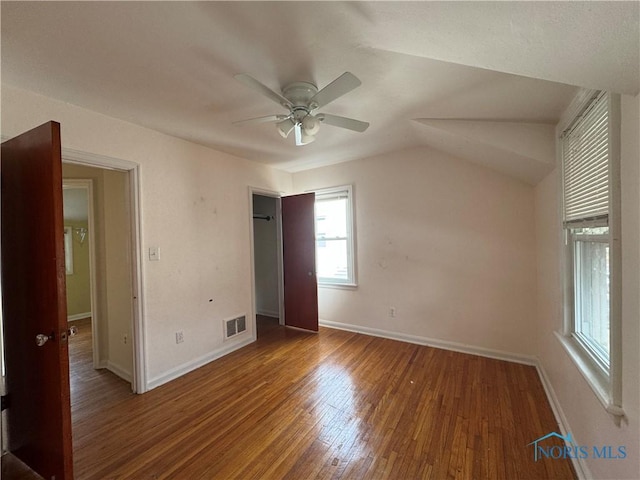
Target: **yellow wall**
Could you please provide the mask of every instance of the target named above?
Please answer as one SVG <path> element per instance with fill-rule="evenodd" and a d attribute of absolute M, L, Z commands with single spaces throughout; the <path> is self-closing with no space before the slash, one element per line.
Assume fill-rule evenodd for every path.
<path fill-rule="evenodd" d="M 131 338 L 133 311 L 133 291 L 131 275 L 131 248 L 130 240 L 131 236 L 129 216 L 130 207 L 128 185 L 128 174 L 121 172 L 107 170 L 103 171 L 105 200 L 103 204 L 105 243 L 105 274 L 106 300 L 108 327 L 108 368 L 124 378 L 130 379 L 133 369 L 133 352 Z"/>

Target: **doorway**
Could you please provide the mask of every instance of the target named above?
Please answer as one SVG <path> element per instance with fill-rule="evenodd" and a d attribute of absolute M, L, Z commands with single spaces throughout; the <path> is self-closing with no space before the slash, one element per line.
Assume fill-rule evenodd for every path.
<path fill-rule="evenodd" d="M 2 144 L 3 206 L 2 242 L 3 250 L 2 272 L 5 282 L 2 317 L 4 330 L 0 350 L 3 360 L 3 376 L 13 400 L 11 408 L 2 412 L 3 449 L 18 453 L 27 464 L 47 477 L 72 478 L 71 430 L 69 396 L 69 340 L 65 272 L 73 271 L 73 256 L 66 262 L 64 242 L 71 246 L 75 232 L 72 225 L 64 232 L 61 151 L 65 163 L 87 165 L 124 174 L 119 183 L 121 198 L 128 203 L 128 218 L 122 220 L 128 227 L 128 248 L 119 253 L 128 257 L 130 268 L 127 273 L 131 287 L 127 290 L 133 328 L 132 343 L 134 348 L 132 375 L 134 393 L 146 392 L 146 377 L 141 289 L 139 166 L 133 162 L 62 148 L 60 144 L 60 123 L 50 121 Z M 94 316 L 100 309 L 101 282 L 96 282 L 97 301 L 92 301 L 89 312 Z M 77 225 L 77 235 L 86 239 L 90 232 L 99 237 L 89 221 L 87 230 Z M 126 395 L 131 395 L 131 384 L 110 376 L 122 382 Z M 8 442 L 6 432 L 14 432 L 12 444 Z M 113 228 L 110 233 L 118 233 L 119 228 Z M 113 281 L 115 272 L 105 282 Z M 88 412 L 89 422 L 93 412 Z"/>
<path fill-rule="evenodd" d="M 102 297 L 104 289 L 103 282 L 115 284 L 126 275 L 130 286 L 126 290 L 127 297 L 123 302 L 113 301 L 111 305 L 127 305 L 127 314 L 131 320 L 127 323 L 130 333 L 125 340 L 124 334 L 128 330 L 114 329 L 101 337 L 98 348 L 102 353 L 106 339 L 111 340 L 112 346 L 125 345 L 131 356 L 132 366 L 126 370 L 131 372 L 127 379 L 134 393 L 144 393 L 147 389 L 143 316 L 142 281 L 141 232 L 139 174 L 139 164 L 129 161 L 70 149 L 62 148 L 63 178 L 81 178 L 93 180 L 95 199 L 105 198 L 105 181 L 115 201 L 107 201 L 102 204 L 94 203 L 95 216 L 96 270 L 95 307 L 93 311 L 99 326 L 101 317 L 106 317 L 105 309 L 109 306 Z M 108 269 L 102 241 L 113 243 L 115 235 L 115 241 L 123 245 L 119 254 L 117 248 L 111 248 L 111 252 L 117 255 L 126 256 L 129 268 Z M 101 365 L 113 371 L 120 365 L 113 362 L 105 364 L 101 353 Z M 127 215 L 118 215 L 114 213 L 113 204 L 121 203 L 114 212 L 125 208 Z M 117 317 L 119 311 L 112 308 L 110 317 Z M 106 230 L 104 226 L 112 224 L 118 227 Z M 106 218 L 106 222 L 97 221 L 101 214 Z M 129 232 L 123 237 L 123 231 Z"/>
<path fill-rule="evenodd" d="M 278 193 L 249 188 L 251 212 L 251 249 L 252 293 L 256 338 L 260 335 L 259 331 L 266 317 L 267 325 L 279 325 L 314 332 L 318 332 L 318 297 L 316 273 L 315 240 L 315 193 L 309 193 L 287 196 L 282 196 Z M 277 323 L 274 316 L 276 311 L 279 313 Z M 275 301 L 277 297 L 277 310 Z"/>
<path fill-rule="evenodd" d="M 70 344 L 70 368 L 73 391 L 79 391 L 84 383 L 79 380 L 92 376 L 92 370 L 105 369 L 129 383 L 132 389 L 134 356 L 132 337 L 133 325 L 133 309 L 130 219 L 131 215 L 127 173 L 71 164 L 63 163 L 63 185 L 65 232 L 69 234 L 67 262 L 71 267 L 67 272 L 67 306 L 69 322 L 77 327 L 79 338 Z"/>
<path fill-rule="evenodd" d="M 252 218 L 253 286 L 256 336 L 260 337 L 261 333 L 284 324 L 282 308 L 282 290 L 281 233 L 279 209 L 280 200 L 278 195 L 274 193 L 251 191 Z"/>
<path fill-rule="evenodd" d="M 95 330 L 95 290 L 96 286 L 95 275 L 95 244 L 94 240 L 95 228 L 94 222 L 93 181 L 89 179 L 64 179 L 63 184 L 63 211 L 65 242 L 65 259 L 67 314 L 67 320 L 70 326 L 76 327 L 76 330 Z M 93 368 L 99 368 L 99 358 L 97 345 L 92 344 L 90 351 L 91 361 Z"/>

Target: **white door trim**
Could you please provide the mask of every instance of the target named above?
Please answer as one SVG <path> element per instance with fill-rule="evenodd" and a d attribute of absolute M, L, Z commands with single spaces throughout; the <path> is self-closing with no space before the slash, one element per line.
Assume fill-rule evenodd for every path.
<path fill-rule="evenodd" d="M 64 163 L 68 163 L 119 171 L 129 173 L 129 186 L 131 201 L 131 228 L 133 307 L 133 369 L 132 388 L 135 393 L 144 393 L 147 389 L 146 345 L 143 288 L 142 261 L 141 253 L 142 249 L 141 211 L 140 192 L 140 165 L 130 161 L 62 147 L 62 159 Z"/>

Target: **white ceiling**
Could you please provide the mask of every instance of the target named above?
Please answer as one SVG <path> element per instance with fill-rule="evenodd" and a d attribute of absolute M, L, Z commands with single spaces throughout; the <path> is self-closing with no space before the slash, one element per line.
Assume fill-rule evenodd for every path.
<path fill-rule="evenodd" d="M 2 2 L 2 81 L 242 157 L 292 171 L 361 158 L 407 148 L 429 146 L 496 169 L 533 184 L 553 169 L 553 127 L 579 86 L 636 95 L 639 90 L 639 2 L 111 2 Z M 233 78 L 234 73 L 247 73 L 277 91 L 292 81 L 312 81 L 322 88 L 346 70 L 360 78 L 363 85 L 320 110 L 371 122 L 370 128 L 362 134 L 323 125 L 315 143 L 301 147 L 281 138 L 272 124 L 232 125 L 234 121 L 286 111 Z"/>

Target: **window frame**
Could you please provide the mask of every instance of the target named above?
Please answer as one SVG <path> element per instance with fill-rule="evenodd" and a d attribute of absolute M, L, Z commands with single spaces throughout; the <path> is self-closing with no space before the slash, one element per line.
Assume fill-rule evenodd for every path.
<path fill-rule="evenodd" d="M 621 323 L 621 281 L 620 216 L 621 212 L 620 195 L 620 96 L 606 91 L 604 95 L 608 104 L 608 135 L 609 205 L 607 219 L 586 219 L 582 222 L 573 221 L 561 227 L 564 247 L 562 251 L 563 298 L 564 310 L 562 327 L 556 336 L 607 412 L 616 417 L 625 416 L 622 406 L 622 375 L 621 368 L 622 352 Z M 575 303 L 574 287 L 575 283 L 575 255 L 572 228 L 608 226 L 609 264 L 609 366 L 602 362 L 576 330 Z M 557 128 L 557 149 L 561 173 L 559 177 L 560 185 L 561 213 L 560 218 L 564 223 L 564 163 L 562 134 L 571 129 L 603 92 L 593 90 L 583 90 L 573 101 Z"/>
<path fill-rule="evenodd" d="M 356 258 L 355 222 L 353 192 L 353 184 L 332 187 L 313 190 L 316 196 L 315 202 L 337 197 L 341 194 L 346 194 L 347 200 L 346 223 L 347 265 L 347 279 L 343 280 L 332 278 L 317 276 L 317 282 L 319 287 L 352 289 L 357 287 Z M 317 248 L 319 239 L 316 231 L 315 241 L 316 249 L 316 263 L 318 263 Z M 314 224 L 317 224 L 317 215 L 314 214 Z M 336 239 L 323 239 L 330 241 Z"/>

